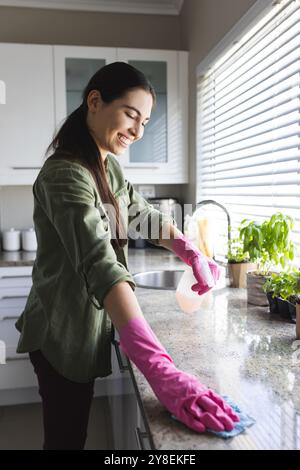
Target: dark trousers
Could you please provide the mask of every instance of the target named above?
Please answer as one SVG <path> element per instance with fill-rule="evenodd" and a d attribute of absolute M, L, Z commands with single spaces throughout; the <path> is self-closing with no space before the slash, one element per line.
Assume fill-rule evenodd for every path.
<path fill-rule="evenodd" d="M 38 379 L 39 389 L 39 393 L 42 399 L 44 430 L 44 450 L 83 450 L 87 435 L 87 429 L 90 409 L 93 396 L 94 380 L 87 383 L 79 383 L 71 381 L 56 372 L 55 370 L 39 350 L 29 353 L 30 359 Z"/>

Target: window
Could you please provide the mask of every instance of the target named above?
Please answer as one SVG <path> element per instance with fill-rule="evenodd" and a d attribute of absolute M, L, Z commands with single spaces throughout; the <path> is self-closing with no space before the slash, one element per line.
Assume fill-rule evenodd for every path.
<path fill-rule="evenodd" d="M 212 199 L 224 205 L 230 213 L 233 227 L 237 226 L 242 219 L 249 218 L 261 221 L 278 211 L 291 215 L 295 220 L 293 239 L 296 244 L 297 254 L 296 264 L 300 264 L 300 82 L 300 0 L 286 0 L 270 3 L 264 11 L 260 5 L 267 2 L 258 2 L 207 59 L 198 67 L 197 122 L 197 201 Z M 220 217 L 219 229 L 223 237 L 219 242 L 217 250 L 224 254 L 226 229 L 225 220 L 221 218 L 221 213 L 216 210 L 215 217 Z"/>

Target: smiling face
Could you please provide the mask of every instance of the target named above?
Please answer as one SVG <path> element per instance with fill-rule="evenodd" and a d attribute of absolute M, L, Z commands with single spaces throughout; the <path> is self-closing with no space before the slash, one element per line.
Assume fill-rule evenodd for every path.
<path fill-rule="evenodd" d="M 123 154 L 131 144 L 142 138 L 145 126 L 149 120 L 153 104 L 153 99 L 151 93 L 140 88 L 136 88 L 129 91 L 121 98 L 119 98 L 107 104 L 102 101 L 100 93 L 96 90 L 92 90 L 89 94 L 87 100 L 88 109 L 87 118 L 87 124 L 90 132 L 98 146 L 102 157 L 104 161 L 108 153 L 119 155 Z"/>

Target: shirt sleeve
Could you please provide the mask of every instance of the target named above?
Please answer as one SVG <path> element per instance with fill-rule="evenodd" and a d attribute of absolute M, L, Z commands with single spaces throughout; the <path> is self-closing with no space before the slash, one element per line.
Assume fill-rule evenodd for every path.
<path fill-rule="evenodd" d="M 155 245 L 159 245 L 159 234 L 163 224 L 167 222 L 175 226 L 176 224 L 174 218 L 156 209 L 135 190 L 130 182 L 126 181 L 128 194 L 130 200 L 128 208 L 128 231 L 131 238 L 136 238 L 138 233 L 142 238 L 146 239 L 151 243 Z"/>
<path fill-rule="evenodd" d="M 99 303 L 98 308 L 103 308 L 103 301 L 105 296 L 114 284 L 123 281 L 128 281 L 133 289 L 136 285 L 131 275 L 127 270 L 117 259 L 116 254 L 111 244 L 111 239 L 109 225 L 105 216 L 105 212 L 98 209 L 95 205 L 96 190 L 92 177 L 86 169 L 80 169 L 78 164 L 78 168 L 67 168 L 53 169 L 39 176 L 34 186 L 34 193 L 57 232 L 75 272 L 85 280 L 89 295 L 93 295 Z"/>

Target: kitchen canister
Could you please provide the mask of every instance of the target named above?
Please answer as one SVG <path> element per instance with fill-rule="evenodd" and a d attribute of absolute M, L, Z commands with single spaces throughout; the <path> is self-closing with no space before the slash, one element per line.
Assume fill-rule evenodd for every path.
<path fill-rule="evenodd" d="M 22 245 L 22 249 L 25 251 L 36 251 L 37 249 L 37 245 L 36 234 L 34 228 L 30 228 L 22 231 L 21 237 Z"/>
<path fill-rule="evenodd" d="M 9 228 L 11 229 L 2 232 L 2 249 L 5 251 L 19 251 L 21 247 L 21 235 L 20 231 L 13 229 L 15 228 Z"/>

